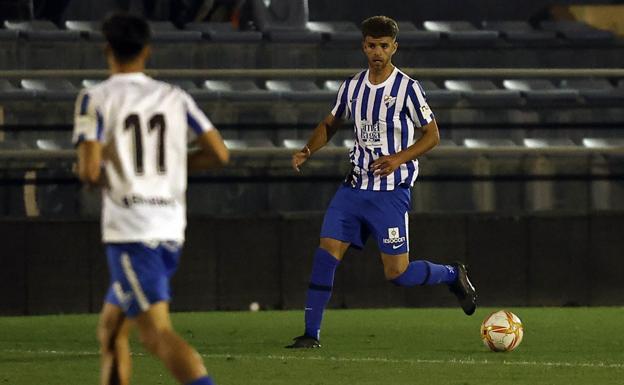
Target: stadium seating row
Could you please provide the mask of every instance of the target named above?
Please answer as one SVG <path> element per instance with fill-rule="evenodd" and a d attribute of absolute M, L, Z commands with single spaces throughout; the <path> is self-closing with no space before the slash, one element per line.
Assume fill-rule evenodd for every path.
<path fill-rule="evenodd" d="M 598 149 L 604 149 L 624 147 L 624 138 L 601 138 L 589 137 L 583 138 L 577 143 L 570 138 L 562 137 L 552 138 L 524 138 L 518 141 L 500 138 L 466 138 L 460 141 L 449 139 L 442 139 L 439 146 L 444 148 L 485 149 L 491 148 L 546 149 L 556 147 Z M 276 141 L 266 138 L 253 138 L 251 139 L 225 139 L 226 146 L 232 150 L 257 149 L 273 149 L 284 148 L 293 150 L 303 148 L 306 143 L 305 139 L 296 138 L 283 139 Z M 0 150 L 38 149 L 48 151 L 64 150 L 74 148 L 68 133 L 65 138 L 54 139 L 42 137 L 31 141 L 27 140 L 16 140 L 12 139 L 0 141 Z M 352 148 L 354 144 L 354 139 L 338 139 L 328 143 L 329 148 Z"/>
<path fill-rule="evenodd" d="M 493 80 L 452 80 L 438 81 L 426 80 L 420 81 L 431 105 L 436 107 L 489 106 L 512 107 L 525 105 L 530 106 L 539 106 L 562 105 L 566 106 L 622 103 L 624 99 L 624 78 L 614 83 L 604 78 L 587 78 L 585 79 L 566 79 L 555 81 L 544 79 L 508 79 L 501 82 L 499 87 Z M 258 82 L 251 80 L 202 80 L 200 87 L 195 81 L 188 79 L 183 80 L 177 79 L 171 82 L 187 91 L 198 100 L 259 101 L 274 101 L 279 99 L 296 102 L 324 102 L 331 103 L 341 85 L 339 80 L 327 80 L 317 83 L 311 80 L 268 80 L 261 82 L 263 87 L 259 87 Z M 22 79 L 18 85 L 5 79 L 0 79 L 0 100 L 42 99 L 47 100 L 73 100 L 79 91 L 79 86 L 66 79 Z M 80 86 L 87 87 L 96 84 L 99 80 L 87 80 L 81 80 Z"/>
<path fill-rule="evenodd" d="M 588 44 L 613 43 L 617 41 L 613 33 L 595 28 L 581 22 L 573 21 L 543 21 L 537 29 L 524 21 L 485 21 L 478 27 L 467 21 L 424 21 L 421 28 L 411 21 L 401 21 L 399 39 L 402 44 L 414 45 L 435 45 L 443 41 L 460 44 L 473 44 L 484 45 L 498 43 L 537 44 Z M 231 23 L 189 23 L 182 29 L 178 29 L 170 22 L 163 21 L 157 22 L 150 22 L 155 42 L 195 42 L 203 40 L 218 42 L 252 43 L 261 41 L 311 43 L 329 42 L 354 44 L 361 40 L 361 32 L 355 23 L 344 21 L 311 21 L 306 23 L 305 28 L 288 27 L 268 28 L 262 31 L 250 30 L 236 30 Z M 69 41 L 83 39 L 94 41 L 102 41 L 99 21 L 66 21 L 63 30 L 51 22 L 43 20 L 27 21 L 15 21 L 5 20 L 0 31 L 0 40 L 12 40 L 20 37 L 30 40 L 59 41 Z"/>

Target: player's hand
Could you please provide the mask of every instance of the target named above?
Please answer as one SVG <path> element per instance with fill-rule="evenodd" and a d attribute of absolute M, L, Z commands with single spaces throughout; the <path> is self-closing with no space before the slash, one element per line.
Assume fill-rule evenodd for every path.
<path fill-rule="evenodd" d="M 292 155 L 292 159 L 291 163 L 294 170 L 298 172 L 300 172 L 300 166 L 307 161 L 311 154 L 311 152 L 308 146 L 305 146 L 304 148 L 297 152 Z"/>
<path fill-rule="evenodd" d="M 391 154 L 393 155 L 382 156 L 377 159 L 371 164 L 370 169 L 376 175 L 384 177 L 394 172 L 404 162 L 401 158 L 399 154 Z"/>

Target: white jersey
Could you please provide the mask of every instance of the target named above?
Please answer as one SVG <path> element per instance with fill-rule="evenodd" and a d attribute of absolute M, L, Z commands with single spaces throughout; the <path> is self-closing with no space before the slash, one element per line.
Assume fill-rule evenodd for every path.
<path fill-rule="evenodd" d="M 394 173 L 384 177 L 376 175 L 369 169 L 372 162 L 381 156 L 394 154 L 412 145 L 415 141 L 415 127 L 421 127 L 433 121 L 434 116 L 425 99 L 424 92 L 417 81 L 413 80 L 396 68 L 383 83 L 372 85 L 368 80 L 369 70 L 363 71 L 344 81 L 339 89 L 332 113 L 335 117 L 345 119 L 354 118 L 354 146 L 350 151 L 350 159 L 353 169 L 350 181 L 353 187 L 366 190 L 379 191 L 393 190 L 398 185 L 412 186 L 418 174 L 418 160 L 403 163 Z"/>
<path fill-rule="evenodd" d="M 214 129 L 212 124 L 187 93 L 174 86 L 154 80 L 142 73 L 114 74 L 108 80 L 82 91 L 77 99 L 73 140 L 77 144 L 83 141 L 100 141 L 103 147 L 103 170 L 107 182 L 103 190 L 102 221 L 102 241 L 112 243 L 129 242 L 172 241 L 183 242 L 186 223 L 187 151 L 188 142 L 204 132 Z"/>

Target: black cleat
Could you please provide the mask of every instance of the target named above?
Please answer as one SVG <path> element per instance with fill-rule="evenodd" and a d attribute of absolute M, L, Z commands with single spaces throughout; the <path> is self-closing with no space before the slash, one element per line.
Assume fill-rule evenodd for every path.
<path fill-rule="evenodd" d="M 461 263 L 458 262 L 451 264 L 457 271 L 457 280 L 453 283 L 449 285 L 449 289 L 457 298 L 463 310 L 466 315 L 472 315 L 476 309 L 476 291 L 469 279 L 468 276 L 466 267 Z"/>
<path fill-rule="evenodd" d="M 293 338 L 294 342 L 290 345 L 285 346 L 285 348 L 294 349 L 303 349 L 320 348 L 321 346 L 318 340 L 314 338 L 307 335 L 304 335 Z"/>

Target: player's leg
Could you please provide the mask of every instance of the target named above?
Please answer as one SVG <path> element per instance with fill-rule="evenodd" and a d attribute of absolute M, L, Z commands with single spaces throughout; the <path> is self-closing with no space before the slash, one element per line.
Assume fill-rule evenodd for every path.
<path fill-rule="evenodd" d="M 409 263 L 409 227 L 410 189 L 398 186 L 393 192 L 376 193 L 375 197 L 369 200 L 371 209 L 366 219 L 372 229 L 380 250 L 386 278 L 398 286 L 412 287 L 418 285 L 429 285 L 446 284 L 458 298 L 463 309 L 466 314 L 473 314 L 476 307 L 476 295 L 473 288 L 468 279 L 465 267 L 460 264 L 438 264 L 425 260 L 416 260 Z"/>
<path fill-rule="evenodd" d="M 128 338 L 130 329 L 130 322 L 119 307 L 110 303 L 105 303 L 102 309 L 99 320 L 97 330 L 97 335 L 100 345 L 101 362 L 100 385 L 113 385 L 111 384 L 125 385 L 129 384 L 131 369 L 131 364 L 129 344 Z"/>
<path fill-rule="evenodd" d="M 341 187 L 335 195 L 326 213 L 321 231 L 320 243 L 314 254 L 312 270 L 306 297 L 305 314 L 305 331 L 302 336 L 295 338 L 295 342 L 287 347 L 292 348 L 308 348 L 319 347 L 320 329 L 324 311 L 331 297 L 335 272 L 346 251 L 352 244 L 357 247 L 362 247 L 367 234 L 362 231 L 361 224 L 356 214 L 358 209 L 355 204 L 356 198 L 353 189 L 346 187 Z"/>
<path fill-rule="evenodd" d="M 472 315 L 476 309 L 476 291 L 469 279 L 466 267 L 462 263 L 442 264 L 436 264 L 426 260 L 416 260 L 409 263 L 409 257 L 407 253 L 398 255 L 394 255 L 384 253 L 380 254 L 384 265 L 384 271 L 387 279 L 398 286 L 411 287 L 419 285 L 428 285 L 447 284 L 450 290 L 457 298 L 464 312 L 468 315 Z"/>
<path fill-rule="evenodd" d="M 426 260 L 417 260 L 410 262 L 408 253 L 394 255 L 381 252 L 381 256 L 384 267 L 384 272 L 387 279 L 395 284 L 399 286 L 411 287 L 421 285 L 453 284 L 457 279 L 457 269 L 452 265 L 436 264 Z"/>
<path fill-rule="evenodd" d="M 148 310 L 143 312 L 136 318 L 136 322 L 142 344 L 148 351 L 160 359 L 172 374 L 181 384 L 204 385 L 214 384 L 208 375 L 201 358 L 197 352 L 173 330 L 169 314 L 169 306 L 167 302 L 161 301 L 150 306 Z"/>

